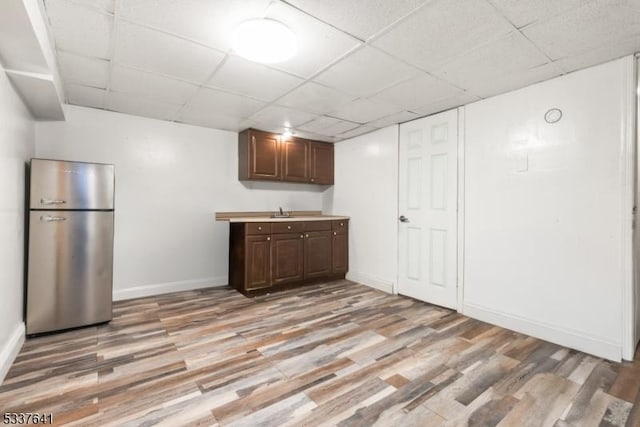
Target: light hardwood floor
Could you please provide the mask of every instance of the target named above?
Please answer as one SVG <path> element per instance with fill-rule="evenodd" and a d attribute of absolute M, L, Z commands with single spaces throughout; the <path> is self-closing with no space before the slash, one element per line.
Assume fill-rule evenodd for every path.
<path fill-rule="evenodd" d="M 115 303 L 112 323 L 28 340 L 0 388 L 0 412 L 53 412 L 56 425 L 106 426 L 166 425 L 299 426 L 331 425 L 354 426 L 557 426 L 640 426 L 640 408 L 637 403 L 640 384 L 640 362 L 616 364 L 462 316 L 452 311 L 400 296 L 392 296 L 349 281 L 338 281 L 249 299 L 229 288 L 185 292 Z"/>

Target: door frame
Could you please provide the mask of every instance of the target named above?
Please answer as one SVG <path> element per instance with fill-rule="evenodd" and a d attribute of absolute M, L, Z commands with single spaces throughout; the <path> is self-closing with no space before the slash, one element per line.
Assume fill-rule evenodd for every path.
<path fill-rule="evenodd" d="M 638 202 L 638 164 L 640 160 L 637 149 L 638 143 L 637 125 L 638 121 L 638 104 L 640 100 L 638 75 L 637 71 L 639 58 L 637 54 L 623 58 L 623 85 L 622 116 L 621 122 L 622 128 L 621 154 L 620 165 L 621 203 L 622 219 L 621 223 L 622 255 L 621 267 L 622 279 L 622 349 L 622 359 L 633 360 L 637 342 L 640 337 L 640 330 L 636 327 L 638 307 L 636 293 L 640 292 L 640 278 L 637 264 L 640 257 L 640 248 L 636 236 L 638 232 L 636 219 L 633 211 Z"/>
<path fill-rule="evenodd" d="M 457 166 L 458 179 L 457 183 L 457 257 L 456 261 L 457 267 L 457 276 L 456 280 L 457 290 L 457 312 L 463 313 L 464 299 L 464 273 L 465 251 L 465 156 L 465 106 L 457 107 L 458 117 Z"/>

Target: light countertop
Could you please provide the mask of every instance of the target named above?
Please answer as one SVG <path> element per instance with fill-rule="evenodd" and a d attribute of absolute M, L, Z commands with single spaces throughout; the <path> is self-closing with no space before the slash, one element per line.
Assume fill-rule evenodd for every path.
<path fill-rule="evenodd" d="M 261 217 L 239 217 L 229 218 L 228 221 L 232 223 L 264 222 L 291 222 L 314 221 L 341 220 L 347 220 L 350 218 L 347 216 L 325 215 L 305 215 L 301 216 L 296 216 L 277 218 L 273 218 L 269 216 Z"/>
<path fill-rule="evenodd" d="M 216 212 L 216 221 L 226 221 L 236 223 L 277 222 L 319 221 L 342 220 L 348 220 L 349 216 L 333 215 L 326 215 L 319 211 L 286 211 L 291 216 L 287 217 L 273 217 L 275 212 L 271 211 L 264 211 L 260 212 Z"/>

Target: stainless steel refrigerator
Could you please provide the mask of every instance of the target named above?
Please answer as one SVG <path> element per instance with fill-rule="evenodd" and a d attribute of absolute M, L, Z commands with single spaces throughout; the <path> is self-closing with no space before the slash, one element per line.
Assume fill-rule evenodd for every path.
<path fill-rule="evenodd" d="M 113 242 L 114 210 L 114 165 L 39 159 L 32 159 L 30 165 L 26 321 L 26 333 L 30 335 L 72 328 L 109 321 L 112 317 Z"/>

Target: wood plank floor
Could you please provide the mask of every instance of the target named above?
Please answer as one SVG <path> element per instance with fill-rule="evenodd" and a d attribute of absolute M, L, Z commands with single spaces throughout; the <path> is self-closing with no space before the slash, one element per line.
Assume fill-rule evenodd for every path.
<path fill-rule="evenodd" d="M 56 425 L 106 426 L 197 425 L 263 426 L 463 426 L 640 426 L 640 362 L 616 364 L 465 317 L 452 311 L 399 296 L 393 296 L 347 281 L 337 281 L 250 299 L 228 288 L 185 292 L 116 303 L 111 324 L 27 340 L 0 389 L 0 412 L 53 412 Z"/>

